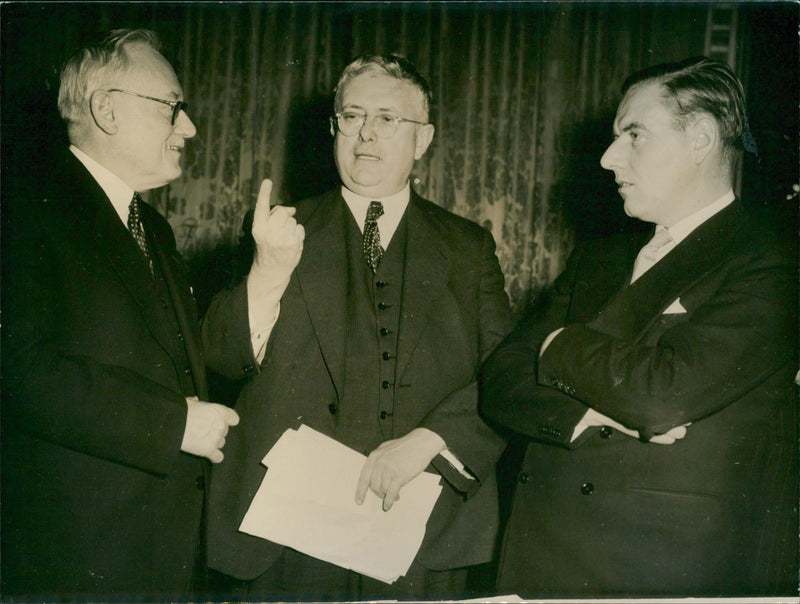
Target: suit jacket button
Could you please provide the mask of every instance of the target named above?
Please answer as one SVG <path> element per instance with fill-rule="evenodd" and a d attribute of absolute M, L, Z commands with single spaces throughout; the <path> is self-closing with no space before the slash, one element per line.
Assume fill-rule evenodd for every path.
<path fill-rule="evenodd" d="M 385 380 L 384 380 L 381 385 L 382 389 L 389 389 L 391 385 L 391 383 Z"/>
<path fill-rule="evenodd" d="M 606 439 L 610 438 L 613 434 L 613 430 L 611 427 L 607 426 L 603 426 L 600 431 L 600 436 L 605 439 Z"/>
<path fill-rule="evenodd" d="M 383 302 L 381 302 L 377 305 L 380 310 L 385 310 L 391 307 L 392 306 Z"/>
<path fill-rule="evenodd" d="M 380 331 L 380 335 L 383 336 L 387 336 L 392 333 L 392 331 L 386 328 L 381 328 Z"/>
<path fill-rule="evenodd" d="M 249 376 L 253 374 L 255 370 L 255 367 L 251 364 L 247 365 L 242 368 L 242 374 L 246 376 Z"/>
<path fill-rule="evenodd" d="M 521 472 L 518 476 L 518 481 L 523 484 L 525 484 L 529 482 L 531 478 L 529 473 L 525 472 Z"/>
<path fill-rule="evenodd" d="M 379 416 L 381 420 L 385 419 L 391 415 L 391 414 L 384 410 L 381 410 Z"/>
<path fill-rule="evenodd" d="M 184 373 L 188 376 L 190 376 L 192 374 L 192 370 L 188 367 L 187 366 L 184 370 Z"/>
<path fill-rule="evenodd" d="M 581 485 L 581 493 L 584 495 L 590 495 L 593 493 L 594 489 L 594 485 L 590 482 L 586 482 Z"/>
<path fill-rule="evenodd" d="M 203 475 L 196 477 L 195 484 L 196 488 L 201 491 L 205 489 L 205 477 Z"/>
<path fill-rule="evenodd" d="M 332 403 L 328 405 L 329 412 L 333 415 L 337 414 L 338 409 L 338 405 L 334 403 Z"/>

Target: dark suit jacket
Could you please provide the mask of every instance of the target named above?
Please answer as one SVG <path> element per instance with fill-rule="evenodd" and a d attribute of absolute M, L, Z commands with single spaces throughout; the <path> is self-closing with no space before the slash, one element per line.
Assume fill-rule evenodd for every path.
<path fill-rule="evenodd" d="M 533 597 L 727 595 L 797 593 L 797 395 L 791 382 L 797 367 L 797 275 L 791 255 L 780 253 L 770 238 L 752 225 L 738 201 L 704 223 L 634 284 L 628 285 L 637 247 L 630 238 L 593 242 L 575 249 L 544 313 L 524 321 L 495 352 L 483 370 L 482 410 L 492 419 L 531 438 L 516 488 L 500 566 L 499 590 Z M 571 444 L 573 429 L 589 407 L 641 432 L 643 442 L 610 429 L 591 428 Z M 647 443 L 644 439 L 690 421 L 687 437 L 670 446 Z M 537 362 L 539 348 L 547 332 L 567 325 Z M 677 298 L 686 312 L 664 313 Z"/>
<path fill-rule="evenodd" d="M 158 296 L 142 254 L 98 184 L 71 153 L 66 154 L 46 170 L 42 192 L 20 187 L 3 199 L 3 242 L 2 571 L 3 595 L 80 594 L 96 597 L 119 594 L 186 594 L 192 580 L 200 533 L 205 463 L 180 451 L 187 413 L 185 395 L 207 396 L 196 311 L 169 224 L 146 204 L 142 219 L 156 264 L 161 266 L 168 288 L 166 296 Z M 168 316 L 170 297 L 178 319 Z"/>
<path fill-rule="evenodd" d="M 393 434 L 365 431 L 362 425 L 375 425 L 365 418 L 349 421 L 329 408 L 340 403 L 343 382 L 347 291 L 347 265 L 344 215 L 347 210 L 339 190 L 298 204 L 296 218 L 306 231 L 303 254 L 282 299 L 279 319 L 273 330 L 264 360 L 236 402 L 242 423 L 229 435 L 223 463 L 214 469 L 209 508 L 209 566 L 241 579 L 253 579 L 265 571 L 282 550 L 279 546 L 236 530 L 266 472 L 260 461 L 286 429 L 303 423 L 367 454 L 384 440 L 400 437 L 419 426 L 437 432 L 479 479 L 469 488 L 440 456 L 433 462 L 448 480 L 430 519 L 418 559 L 426 568 L 447 569 L 488 561 L 497 535 L 497 500 L 494 465 L 506 444 L 477 417 L 476 368 L 510 328 L 509 308 L 491 234 L 475 224 L 446 211 L 412 193 L 407 212 L 407 240 L 397 361 L 398 383 L 405 385 L 396 390 Z M 254 372 L 247 313 L 246 287 L 244 283 L 215 297 L 202 325 L 210 367 L 233 378 Z"/>

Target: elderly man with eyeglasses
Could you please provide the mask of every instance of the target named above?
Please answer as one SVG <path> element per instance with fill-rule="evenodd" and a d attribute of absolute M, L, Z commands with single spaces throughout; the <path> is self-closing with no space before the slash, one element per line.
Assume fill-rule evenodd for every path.
<path fill-rule="evenodd" d="M 202 326 L 210 367 L 228 376 L 246 380 L 236 406 L 243 420 L 226 447 L 226 460 L 214 469 L 209 506 L 209 566 L 233 577 L 233 598 L 274 600 L 449 599 L 464 596 L 467 567 L 490 561 L 499 524 L 494 466 L 506 444 L 478 416 L 475 376 L 479 364 L 510 328 L 510 311 L 491 233 L 419 197 L 409 185 L 413 164 L 427 151 L 435 130 L 429 119 L 430 87 L 408 60 L 391 55 L 360 57 L 346 68 L 337 86 L 331 129 L 336 163 L 342 186 L 319 197 L 269 211 L 269 187 L 262 187 L 253 218 L 254 261 L 247 277 L 215 297 Z M 429 519 L 424 541 L 408 573 L 391 586 L 237 530 L 265 472 L 262 459 L 285 430 L 303 423 L 368 456 L 353 496 L 359 505 L 374 492 L 389 511 L 409 481 L 425 470 L 440 474 L 443 490 Z"/>
<path fill-rule="evenodd" d="M 143 200 L 138 193 L 167 184 L 181 175 L 180 160 L 185 141 L 196 134 L 175 72 L 158 50 L 158 38 L 147 30 L 117 30 L 100 43 L 77 52 L 62 70 L 58 109 L 67 123 L 70 145 L 57 160 L 37 165 L 38 174 L 13 174 L 12 181 L 22 181 L 3 201 L 2 575 L 3 597 L 28 599 L 155 600 L 191 598 L 202 589 L 201 521 L 208 461 L 219 462 L 229 425 L 239 422 L 237 414 L 228 407 L 207 402 L 205 367 L 194 301 L 169 223 Z"/>

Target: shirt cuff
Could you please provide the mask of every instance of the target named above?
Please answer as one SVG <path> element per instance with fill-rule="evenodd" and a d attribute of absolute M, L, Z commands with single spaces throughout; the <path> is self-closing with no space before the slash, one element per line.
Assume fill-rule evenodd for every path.
<path fill-rule="evenodd" d="M 268 325 L 260 326 L 254 325 L 252 315 L 248 317 L 250 325 L 250 334 L 253 353 L 256 360 L 259 364 L 263 360 L 266 350 L 266 345 L 279 316 L 280 310 L 280 303 L 278 303 L 275 308 L 273 313 L 271 314 L 272 318 Z"/>
<path fill-rule="evenodd" d="M 539 358 L 543 355 L 546 349 L 552 342 L 555 338 L 564 328 L 564 326 L 550 333 L 541 345 L 539 353 Z"/>
<path fill-rule="evenodd" d="M 574 442 L 591 424 L 587 421 L 589 413 L 588 410 L 582 418 L 580 422 L 576 425 L 574 429 L 571 437 L 570 442 Z"/>
<path fill-rule="evenodd" d="M 463 476 L 470 480 L 474 480 L 475 476 L 469 472 L 460 460 L 448 449 L 444 449 L 440 454 L 445 460 Z"/>

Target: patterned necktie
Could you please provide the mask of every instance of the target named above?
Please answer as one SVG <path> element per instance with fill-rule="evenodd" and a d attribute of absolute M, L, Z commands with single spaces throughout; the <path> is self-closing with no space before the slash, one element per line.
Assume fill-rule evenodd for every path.
<path fill-rule="evenodd" d="M 152 276 L 154 273 L 153 262 L 150 254 L 141 219 L 141 212 L 140 205 L 143 201 L 139 193 L 135 193 L 130 204 L 127 225 L 130 232 L 133 236 L 148 263 Z"/>
<path fill-rule="evenodd" d="M 384 212 L 382 203 L 378 201 L 371 201 L 367 213 L 364 227 L 363 238 L 363 255 L 368 265 L 374 274 L 382 258 L 384 251 L 380 243 L 380 235 L 378 227 L 377 220 Z"/>
<path fill-rule="evenodd" d="M 655 234 L 651 240 L 641 249 L 635 261 L 631 281 L 633 283 L 659 260 L 662 255 L 658 253 L 663 247 L 672 243 L 672 239 L 667 229 L 657 229 Z"/>

